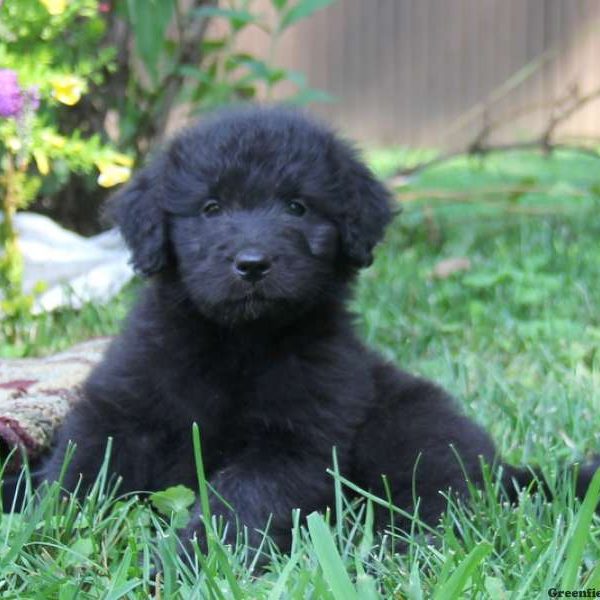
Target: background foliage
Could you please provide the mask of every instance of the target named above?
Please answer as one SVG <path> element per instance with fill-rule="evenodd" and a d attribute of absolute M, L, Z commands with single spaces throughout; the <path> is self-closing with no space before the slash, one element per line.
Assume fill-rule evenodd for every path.
<path fill-rule="evenodd" d="M 266 98 L 283 81 L 294 84 L 296 90 L 288 100 L 299 103 L 328 99 L 326 95 L 310 88 L 302 74 L 278 68 L 274 63 L 277 44 L 286 30 L 334 0 L 273 0 L 270 15 L 253 10 L 253 0 L 233 0 L 224 7 L 211 0 L 130 0 L 111 3 L 94 0 L 22 0 L 0 3 L 0 61 L 3 79 L 0 91 L 0 206 L 3 218 L 0 230 L 0 289 L 3 293 L 0 310 L 13 323 L 28 313 L 34 298 L 21 292 L 22 263 L 12 216 L 36 200 L 34 207 L 85 233 L 98 228 L 98 207 L 105 195 L 101 190 L 124 182 L 149 149 L 165 137 L 171 117 L 179 110 L 179 122 L 210 108 L 255 98 L 260 90 Z M 259 28 L 270 40 L 266 57 L 253 56 L 238 49 L 238 36 L 248 27 Z M 13 340 L 16 333 L 8 327 L 7 334 Z"/>

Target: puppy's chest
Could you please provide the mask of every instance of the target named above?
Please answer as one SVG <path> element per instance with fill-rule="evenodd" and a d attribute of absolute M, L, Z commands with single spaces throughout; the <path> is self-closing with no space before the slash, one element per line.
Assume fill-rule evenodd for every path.
<path fill-rule="evenodd" d="M 177 410 L 179 424 L 188 427 L 195 421 L 206 431 L 206 435 L 218 439 L 218 444 L 230 439 L 238 440 L 270 432 L 298 432 L 323 420 L 338 420 L 346 426 L 359 423 L 372 399 L 373 387 L 370 372 L 354 359 L 351 351 L 335 355 L 320 348 L 291 352 L 266 352 L 264 347 L 253 354 L 229 356 L 225 353 L 219 356 L 219 360 L 190 366 L 171 398 L 185 411 Z"/>
<path fill-rule="evenodd" d="M 310 384 L 298 369 L 282 369 L 279 365 L 266 363 L 245 365 L 241 363 L 231 363 L 225 369 L 223 365 L 203 365 L 196 369 L 191 369 L 181 377 L 167 392 L 169 399 L 167 406 L 173 414 L 173 419 L 180 425 L 186 426 L 196 421 L 209 430 L 219 429 L 220 423 L 237 424 L 241 427 L 248 423 L 263 423 L 267 421 L 276 421 L 279 415 L 285 414 L 285 419 L 289 414 L 292 406 L 300 407 L 309 404 L 315 395 Z"/>
<path fill-rule="evenodd" d="M 238 431 L 254 435 L 258 432 L 271 433 L 289 432 L 296 434 L 307 428 L 314 428 L 315 423 L 324 419 L 329 420 L 336 419 L 345 424 L 357 424 L 362 420 L 366 406 L 370 404 L 373 394 L 371 382 L 368 375 L 350 369 L 343 363 L 317 363 L 292 357 L 288 360 L 263 365 L 259 368 L 242 370 L 231 380 L 228 389 L 225 393 L 229 396 L 227 422 L 234 425 Z"/>
<path fill-rule="evenodd" d="M 207 472 L 212 472 L 227 464 L 229 460 L 249 448 L 288 448 L 296 446 L 301 449 L 326 439 L 339 448 L 352 437 L 352 433 L 364 419 L 373 392 L 370 378 L 358 369 L 350 369 L 343 363 L 318 361 L 303 361 L 295 357 L 285 360 L 255 363 L 235 370 L 198 370 L 189 373 L 185 384 L 180 385 L 173 399 L 182 403 L 183 410 L 173 412 L 178 413 L 174 438 L 189 439 L 193 422 L 197 422 L 201 431 L 203 455 Z"/>
<path fill-rule="evenodd" d="M 228 383 L 223 393 L 229 398 L 226 420 L 241 430 L 245 429 L 254 431 L 258 429 L 267 429 L 288 424 L 290 420 L 301 420 L 305 410 L 309 410 L 314 401 L 314 393 L 311 393 L 310 385 L 296 369 L 279 369 L 274 366 L 256 369 L 250 368 L 238 371 Z"/>

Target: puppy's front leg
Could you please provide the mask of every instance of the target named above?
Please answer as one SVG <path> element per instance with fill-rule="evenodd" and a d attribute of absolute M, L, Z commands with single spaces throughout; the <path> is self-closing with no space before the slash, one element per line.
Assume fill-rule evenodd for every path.
<path fill-rule="evenodd" d="M 331 504 L 333 485 L 327 473 L 332 458 L 329 452 L 318 453 L 314 451 L 314 443 L 304 442 L 302 446 L 294 443 L 295 452 L 290 451 L 289 445 L 263 443 L 246 450 L 227 466 L 215 474 L 208 482 L 218 495 L 210 494 L 210 508 L 213 516 L 222 517 L 227 527 L 226 540 L 231 543 L 235 541 L 238 525 L 247 527 L 250 545 L 257 549 L 262 539 L 262 532 L 268 527 L 268 534 L 281 550 L 287 550 L 291 544 L 292 511 L 298 507 L 304 514 Z M 202 547 L 206 544 L 201 510 L 199 505 L 191 522 L 183 536 L 185 543 L 195 535 Z"/>

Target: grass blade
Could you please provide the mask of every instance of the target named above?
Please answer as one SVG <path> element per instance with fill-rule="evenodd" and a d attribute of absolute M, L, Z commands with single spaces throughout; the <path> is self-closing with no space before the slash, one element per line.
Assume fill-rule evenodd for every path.
<path fill-rule="evenodd" d="M 301 556 L 299 553 L 292 555 L 280 574 L 273 588 L 268 595 L 267 600 L 279 600 L 283 596 L 288 578 L 298 562 Z"/>
<path fill-rule="evenodd" d="M 325 523 L 321 515 L 317 513 L 311 513 L 307 518 L 307 522 L 310 536 L 320 565 L 323 571 L 324 577 L 330 587 L 334 597 L 337 600 L 359 600 L 358 595 L 348 575 L 342 560 L 336 548 L 335 543 L 329 529 Z"/>
<path fill-rule="evenodd" d="M 482 542 L 476 546 L 462 561 L 454 571 L 453 573 L 445 582 L 438 586 L 434 596 L 434 600 L 446 600 L 452 598 L 460 598 L 463 590 L 475 569 L 481 562 L 486 557 L 491 553 L 492 549 L 491 545 L 486 542 Z"/>
<path fill-rule="evenodd" d="M 209 555 L 214 539 L 212 524 L 212 520 L 208 494 L 208 484 L 206 478 L 202 455 L 200 433 L 197 423 L 193 423 L 192 429 L 194 453 L 196 465 L 197 478 L 199 487 L 199 491 L 200 503 L 204 526 L 206 535 L 207 547 Z"/>
<path fill-rule="evenodd" d="M 577 515 L 572 537 L 568 547 L 563 574 L 561 589 L 570 589 L 576 587 L 577 576 L 580 566 L 585 546 L 589 538 L 590 527 L 600 496 L 600 468 L 594 475 L 588 489 L 580 509 Z"/>

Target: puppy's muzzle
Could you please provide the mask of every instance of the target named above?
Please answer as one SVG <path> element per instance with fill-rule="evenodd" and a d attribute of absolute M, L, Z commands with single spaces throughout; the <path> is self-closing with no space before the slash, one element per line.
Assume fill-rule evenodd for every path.
<path fill-rule="evenodd" d="M 235 257 L 233 267 L 236 274 L 243 280 L 253 283 L 263 279 L 271 269 L 272 262 L 270 257 L 264 251 L 252 248 L 240 251 Z"/>

